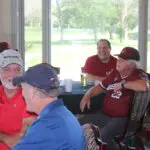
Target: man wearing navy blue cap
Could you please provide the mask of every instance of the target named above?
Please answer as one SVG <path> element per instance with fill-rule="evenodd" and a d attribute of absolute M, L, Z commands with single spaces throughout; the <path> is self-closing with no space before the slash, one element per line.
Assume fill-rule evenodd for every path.
<path fill-rule="evenodd" d="M 60 90 L 59 83 L 56 72 L 52 69 L 50 65 L 43 63 L 32 67 L 22 76 L 14 78 L 13 83 L 17 85 L 21 84 L 22 88 L 22 93 L 25 99 L 27 106 L 27 111 L 33 112 L 39 115 L 38 119 L 30 126 L 25 135 L 19 142 L 16 146 L 11 149 L 13 150 L 25 150 L 29 149 L 36 150 L 64 150 L 86 150 L 85 145 L 84 136 L 82 128 L 77 120 L 73 115 L 64 105 L 61 99 L 56 98 L 60 95 Z"/>

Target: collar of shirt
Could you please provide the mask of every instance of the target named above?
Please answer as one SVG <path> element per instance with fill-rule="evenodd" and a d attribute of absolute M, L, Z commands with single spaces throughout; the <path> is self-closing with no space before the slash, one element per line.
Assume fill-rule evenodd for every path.
<path fill-rule="evenodd" d="M 46 115 L 47 113 L 60 106 L 64 105 L 63 101 L 60 99 L 58 99 L 54 101 L 49 103 L 49 104 L 44 107 L 44 108 L 40 113 L 38 118 L 39 118 Z"/>

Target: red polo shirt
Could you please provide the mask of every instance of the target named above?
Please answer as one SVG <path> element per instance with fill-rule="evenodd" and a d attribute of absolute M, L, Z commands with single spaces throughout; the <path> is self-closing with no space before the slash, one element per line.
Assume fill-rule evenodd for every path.
<path fill-rule="evenodd" d="M 4 91 L 4 90 L 3 86 L 0 86 L 0 132 L 3 132 L 9 134 L 15 134 L 19 132 L 22 127 L 22 123 L 23 119 L 32 115 L 26 112 L 26 105 L 24 100 L 22 96 L 22 90 L 20 87 L 14 96 L 10 98 L 7 97 Z M 0 150 L 10 150 L 7 146 L 7 145 L 1 142 L 0 143 Z"/>
<path fill-rule="evenodd" d="M 114 57 L 112 56 L 111 55 L 109 60 L 108 63 L 105 63 L 101 62 L 101 61 L 98 57 L 98 55 L 92 55 L 94 56 L 90 56 L 86 61 L 84 68 L 84 72 L 90 74 L 102 77 L 106 77 L 107 76 L 115 69 L 116 69 L 116 67 L 117 59 Z"/>

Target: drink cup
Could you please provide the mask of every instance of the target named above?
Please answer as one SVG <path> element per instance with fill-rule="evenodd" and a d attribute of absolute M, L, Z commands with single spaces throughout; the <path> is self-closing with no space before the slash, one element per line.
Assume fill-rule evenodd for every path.
<path fill-rule="evenodd" d="M 72 92 L 72 79 L 65 79 L 64 86 L 65 84 L 65 92 Z"/>
<path fill-rule="evenodd" d="M 83 87 L 87 86 L 87 74 L 83 73 L 81 75 L 81 84 Z"/>

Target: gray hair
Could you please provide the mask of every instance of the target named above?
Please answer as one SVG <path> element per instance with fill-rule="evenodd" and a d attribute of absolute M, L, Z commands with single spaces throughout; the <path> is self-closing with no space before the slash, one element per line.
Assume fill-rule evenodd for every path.
<path fill-rule="evenodd" d="M 60 87 L 54 89 L 50 89 L 44 90 L 46 89 L 39 89 L 38 87 L 38 96 L 42 97 L 40 98 L 49 97 L 53 97 L 51 98 L 56 97 L 58 97 L 60 95 L 61 91 Z"/>
<path fill-rule="evenodd" d="M 59 96 L 61 92 L 61 88 L 60 87 L 51 89 L 41 89 L 31 85 L 25 82 L 23 82 L 27 87 L 28 88 L 33 88 L 34 89 L 35 88 L 37 92 L 37 95 L 41 98 L 52 97 L 50 98 L 57 97 Z"/>
<path fill-rule="evenodd" d="M 141 69 L 141 65 L 139 61 L 137 61 L 129 59 L 128 62 L 129 64 L 134 63 L 135 63 L 136 67 L 136 69 Z"/>

